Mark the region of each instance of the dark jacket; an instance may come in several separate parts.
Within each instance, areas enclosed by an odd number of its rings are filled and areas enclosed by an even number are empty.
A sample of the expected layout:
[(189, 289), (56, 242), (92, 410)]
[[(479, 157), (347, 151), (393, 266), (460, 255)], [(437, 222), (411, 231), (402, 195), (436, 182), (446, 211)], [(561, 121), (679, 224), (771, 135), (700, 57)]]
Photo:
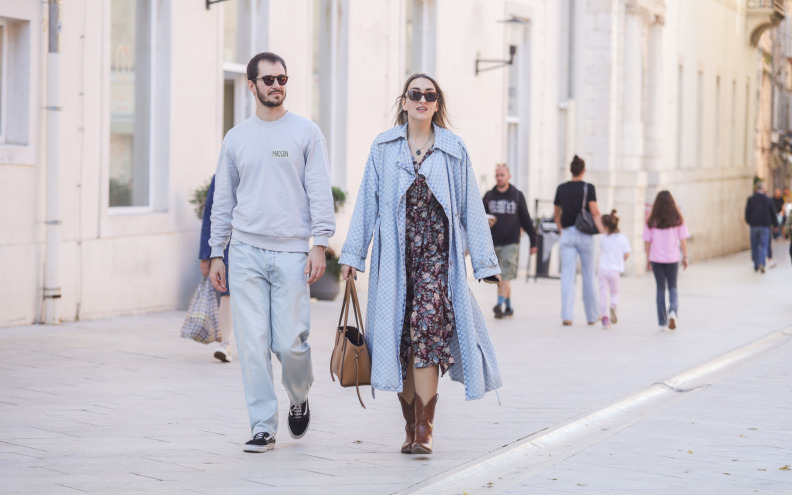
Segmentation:
[(496, 187), (486, 193), (483, 200), (486, 213), (493, 215), (498, 219), (491, 229), (492, 237), (494, 246), (500, 246), (519, 243), (521, 235), (520, 226), (527, 233), (531, 246), (536, 246), (536, 231), (528, 211), (526, 201), (522, 192), (510, 184), (508, 189), (502, 193), (498, 191)]
[[(211, 212), (213, 204), (213, 199), (215, 187), (215, 177), (213, 176), (208, 190), (203, 213), (199, 253), (199, 259), (204, 260), (210, 259), (211, 255), (211, 249), (209, 245), (209, 240), (211, 232)], [(228, 271), (228, 246), (226, 246), (224, 253), (224, 262), (226, 267), (226, 271)]]
[(745, 211), (745, 220), (751, 227), (778, 227), (778, 220), (772, 200), (763, 193), (757, 192), (747, 199)]

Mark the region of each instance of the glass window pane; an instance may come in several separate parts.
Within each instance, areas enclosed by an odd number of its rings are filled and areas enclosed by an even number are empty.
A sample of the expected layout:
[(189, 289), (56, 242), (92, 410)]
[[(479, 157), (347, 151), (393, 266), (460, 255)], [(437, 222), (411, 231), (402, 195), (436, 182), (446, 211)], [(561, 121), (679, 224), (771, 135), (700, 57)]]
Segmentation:
[(112, 0), (111, 9), (110, 139), (109, 153), (110, 179), (110, 206), (147, 206), (149, 202), (149, 184), (148, 129), (150, 82), (150, 51), (148, 7), (149, 0)]
[(223, 3), (224, 13), (224, 62), (235, 63), (240, 62), (239, 58), (238, 41), (238, 28), (239, 9), (237, 1), (228, 1)]

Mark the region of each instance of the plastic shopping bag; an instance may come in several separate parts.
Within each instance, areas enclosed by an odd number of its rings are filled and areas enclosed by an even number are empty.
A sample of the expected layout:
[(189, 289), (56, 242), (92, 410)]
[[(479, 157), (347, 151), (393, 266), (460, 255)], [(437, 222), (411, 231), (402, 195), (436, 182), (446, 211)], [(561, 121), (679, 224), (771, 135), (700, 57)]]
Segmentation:
[(181, 329), (181, 337), (188, 338), (206, 344), (221, 341), (221, 335), (219, 323), (219, 311), (216, 297), (211, 282), (207, 276), (199, 285), (193, 297), (189, 307), (188, 312)]

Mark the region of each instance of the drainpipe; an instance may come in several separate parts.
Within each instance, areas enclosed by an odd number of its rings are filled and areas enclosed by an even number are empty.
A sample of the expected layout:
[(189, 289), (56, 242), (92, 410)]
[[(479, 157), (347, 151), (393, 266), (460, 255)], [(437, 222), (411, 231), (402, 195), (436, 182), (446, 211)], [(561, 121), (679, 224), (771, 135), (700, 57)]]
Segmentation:
[(61, 296), (61, 290), (59, 284), (59, 249), (60, 239), (59, 182), (59, 149), (61, 105), (60, 100), (60, 33), (61, 29), (60, 16), (61, 0), (47, 0), (49, 11), (48, 50), (47, 59), (47, 170), (46, 189), (47, 195), (46, 218), (46, 243), (45, 276), (43, 289), (45, 324), (55, 325), (59, 323), (57, 308), (57, 303)]

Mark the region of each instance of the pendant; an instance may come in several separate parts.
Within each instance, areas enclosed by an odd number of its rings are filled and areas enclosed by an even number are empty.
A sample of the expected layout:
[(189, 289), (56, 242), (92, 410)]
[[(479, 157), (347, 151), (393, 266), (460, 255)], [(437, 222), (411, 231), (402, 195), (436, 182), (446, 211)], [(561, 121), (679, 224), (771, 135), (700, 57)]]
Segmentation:
[(421, 153), (420, 149), (417, 149), (416, 152), (417, 155), (420, 155)]

